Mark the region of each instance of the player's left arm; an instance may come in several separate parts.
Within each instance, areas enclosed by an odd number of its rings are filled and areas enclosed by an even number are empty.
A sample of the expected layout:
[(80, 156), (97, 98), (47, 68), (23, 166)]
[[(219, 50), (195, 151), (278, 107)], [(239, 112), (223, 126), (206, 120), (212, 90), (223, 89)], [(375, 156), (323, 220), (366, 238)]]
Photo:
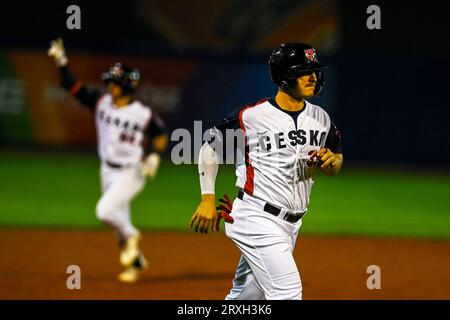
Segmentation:
[(144, 148), (144, 156), (142, 164), (142, 172), (143, 176), (151, 178), (155, 177), (160, 165), (161, 159), (162, 154), (166, 151), (168, 144), (168, 136), (164, 122), (162, 121), (156, 113), (152, 114), (152, 119), (147, 130), (145, 139), (147, 142)]
[(342, 167), (343, 163), (343, 157), (341, 141), (341, 136), (334, 123), (331, 123), (330, 129), (325, 142), (325, 146), (319, 150), (313, 152), (310, 159), (318, 159), (318, 165), (323, 173), (329, 176), (333, 176), (339, 173)]
[(331, 151), (329, 148), (322, 148), (318, 151), (317, 156), (320, 160), (319, 165), (321, 169), (326, 175), (331, 176), (335, 175), (339, 173), (342, 167), (343, 163), (343, 155), (344, 154)]

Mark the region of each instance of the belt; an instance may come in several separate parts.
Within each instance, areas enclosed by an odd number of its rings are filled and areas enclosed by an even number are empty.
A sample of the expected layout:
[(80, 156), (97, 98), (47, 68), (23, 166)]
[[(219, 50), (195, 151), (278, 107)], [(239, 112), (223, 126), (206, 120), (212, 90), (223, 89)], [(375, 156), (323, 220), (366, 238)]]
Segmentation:
[(123, 168), (125, 166), (120, 164), (119, 164), (109, 161), (105, 161), (105, 164), (112, 168), (119, 169)]
[[(266, 202), (264, 206), (264, 211), (282, 219), (289, 222), (294, 223), (298, 222), (303, 216), (306, 212), (298, 213), (294, 214), (288, 211), (286, 211), (284, 217), (281, 217), (280, 214), (281, 214), (283, 210), (270, 204)], [(241, 200), (243, 200), (244, 195), (244, 191), (240, 190), (239, 189), (237, 197)]]

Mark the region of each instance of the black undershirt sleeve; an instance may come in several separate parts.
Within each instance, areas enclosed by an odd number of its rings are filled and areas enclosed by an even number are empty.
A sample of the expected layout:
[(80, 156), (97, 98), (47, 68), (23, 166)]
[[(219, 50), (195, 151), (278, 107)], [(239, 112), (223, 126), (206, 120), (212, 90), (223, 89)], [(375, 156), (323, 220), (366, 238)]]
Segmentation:
[(235, 130), (239, 128), (240, 128), (239, 114), (243, 108), (244, 107), (239, 107), (226, 116), (223, 120), (216, 125), (215, 128), (220, 131), (223, 136), (226, 137), (226, 130), (229, 129)]
[(64, 66), (59, 68), (61, 79), (61, 85), (80, 101), (84, 105), (90, 109), (95, 110), (96, 105), (99, 98), (101, 97), (102, 93), (99, 89), (89, 86), (82, 84), (75, 76), (68, 66)]
[(240, 128), (240, 121), (239, 117), (240, 113), (245, 106), (236, 109), (223, 118), (219, 123), (209, 130), (209, 136), (207, 140), (212, 148), (216, 151), (217, 155), (220, 159), (220, 163), (228, 163), (236, 161), (239, 153), (243, 154), (243, 141), (239, 141), (239, 138), (234, 135), (240, 136), (236, 130)]
[(333, 153), (342, 153), (342, 151), (341, 136), (339, 131), (336, 127), (332, 121), (330, 128), (330, 129), (325, 142), (325, 148), (329, 148)]
[(156, 112), (152, 111), (152, 117), (148, 126), (147, 127), (146, 131), (144, 132), (145, 136), (144, 151), (144, 155), (145, 157), (151, 153), (156, 152), (160, 153), (159, 151), (155, 150), (154, 150), (152, 142), (155, 137), (163, 134), (167, 134), (167, 130), (164, 122), (163, 121)]

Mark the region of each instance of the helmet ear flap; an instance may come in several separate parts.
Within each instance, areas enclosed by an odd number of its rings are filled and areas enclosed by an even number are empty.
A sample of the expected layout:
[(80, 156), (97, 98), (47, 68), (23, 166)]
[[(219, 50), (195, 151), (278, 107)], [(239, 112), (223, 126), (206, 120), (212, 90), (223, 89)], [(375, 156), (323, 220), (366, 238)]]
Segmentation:
[(314, 96), (319, 96), (323, 91), (323, 90), (325, 83), (325, 75), (323, 71), (319, 70), (317, 71), (316, 72), (316, 78), (317, 76), (316, 86), (314, 92)]
[(285, 75), (281, 81), (281, 84), (283, 85), (280, 86), (283, 91), (288, 92), (292, 92), (296, 90), (297, 84), (297, 78), (292, 76), (286, 75)]
[(288, 91), (290, 87), (289, 83), (290, 82), (286, 80), (282, 80), (281, 83), (280, 88), (285, 91)]

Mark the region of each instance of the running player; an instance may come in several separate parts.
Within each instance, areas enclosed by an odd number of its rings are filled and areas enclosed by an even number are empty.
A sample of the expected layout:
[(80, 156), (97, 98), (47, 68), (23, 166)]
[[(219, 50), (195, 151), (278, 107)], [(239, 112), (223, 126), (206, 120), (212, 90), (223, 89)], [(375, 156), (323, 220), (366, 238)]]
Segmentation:
[[(305, 100), (320, 94), (324, 84), (324, 65), (318, 62), (316, 50), (309, 45), (301, 43), (285, 43), (273, 51), (268, 62), (271, 79), (279, 88), (275, 97), (239, 108), (212, 130), (214, 140), (204, 144), (199, 155), (199, 169), (202, 200), (190, 222), (190, 227), (200, 232), (217, 231), (220, 218), (225, 217), (226, 234), (242, 252), (231, 290), (225, 299), (302, 299), (301, 278), (292, 254), (302, 219), (307, 210), (316, 168), (331, 176), (337, 174), (342, 166), (343, 158), (339, 133), (325, 110)], [(217, 174), (220, 152), (217, 142), (227, 140), (230, 129), (241, 129), (245, 146), (239, 150), (236, 170), (238, 194), (234, 202), (228, 201), (220, 207), (222, 212), (217, 217), (215, 202), (215, 179)]]
[(166, 149), (168, 140), (164, 124), (155, 112), (149, 107), (134, 99), (133, 94), (139, 84), (140, 76), (138, 69), (128, 67), (120, 63), (116, 63), (101, 76), (108, 88), (106, 93), (78, 81), (70, 70), (62, 39), (52, 41), (48, 53), (54, 60), (60, 72), (62, 86), (82, 102), (82, 104), (94, 112), (98, 139), (98, 151), (101, 162), (101, 175), (102, 195), (96, 206), (96, 215), (100, 221), (114, 230), (120, 247), (120, 262), (125, 269), (117, 278), (123, 282), (134, 282), (138, 279), (139, 273), (147, 267), (147, 262), (139, 246), (141, 234), (131, 222), (130, 211), (130, 202), (144, 187), (146, 183), (146, 178), (154, 179), (160, 164), (161, 155)]

